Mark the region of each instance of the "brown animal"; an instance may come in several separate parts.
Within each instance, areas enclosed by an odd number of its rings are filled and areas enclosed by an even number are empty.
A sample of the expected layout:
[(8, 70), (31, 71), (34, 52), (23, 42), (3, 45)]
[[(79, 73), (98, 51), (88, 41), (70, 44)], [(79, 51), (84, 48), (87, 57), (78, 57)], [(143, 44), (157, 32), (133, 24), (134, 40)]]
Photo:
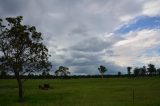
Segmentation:
[(38, 89), (46, 90), (50, 88), (50, 85), (48, 84), (44, 84), (43, 86), (41, 85), (37, 86), (40, 88)]

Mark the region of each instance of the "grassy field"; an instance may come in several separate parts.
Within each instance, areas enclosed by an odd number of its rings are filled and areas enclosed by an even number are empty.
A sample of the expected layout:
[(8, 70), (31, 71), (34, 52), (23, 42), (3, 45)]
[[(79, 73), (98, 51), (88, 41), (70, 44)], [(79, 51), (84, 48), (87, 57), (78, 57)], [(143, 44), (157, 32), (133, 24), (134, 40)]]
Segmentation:
[[(129, 78), (116, 78), (94, 79), (70, 79), (42, 80), (29, 80), (24, 84), (25, 96), (25, 102), (21, 104), (17, 102), (18, 98), (18, 91), (17, 84), (15, 80), (0, 80), (0, 106), (160, 106), (160, 78), (158, 77), (153, 77), (151, 78), (135, 78), (137, 79)], [(51, 87), (49, 90), (40, 90), (38, 87), (39, 84), (43, 84), (44, 83), (49, 83)], [(134, 90), (134, 104), (133, 101), (133, 88)]]

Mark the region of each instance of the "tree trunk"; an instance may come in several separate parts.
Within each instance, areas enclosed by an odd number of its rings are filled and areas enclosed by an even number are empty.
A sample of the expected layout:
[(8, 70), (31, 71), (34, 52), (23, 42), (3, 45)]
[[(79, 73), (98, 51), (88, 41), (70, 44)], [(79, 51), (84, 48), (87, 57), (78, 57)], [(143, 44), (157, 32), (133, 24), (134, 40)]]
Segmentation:
[(101, 72), (101, 77), (103, 80), (103, 74)]
[(17, 80), (19, 91), (19, 102), (23, 102), (24, 101), (23, 94), (23, 88), (21, 79), (18, 72), (16, 71), (15, 70), (15, 75)]
[(19, 93), (19, 101), (22, 102), (24, 101), (23, 94), (23, 89), (22, 82), (20, 78), (18, 78), (17, 81), (18, 81)]

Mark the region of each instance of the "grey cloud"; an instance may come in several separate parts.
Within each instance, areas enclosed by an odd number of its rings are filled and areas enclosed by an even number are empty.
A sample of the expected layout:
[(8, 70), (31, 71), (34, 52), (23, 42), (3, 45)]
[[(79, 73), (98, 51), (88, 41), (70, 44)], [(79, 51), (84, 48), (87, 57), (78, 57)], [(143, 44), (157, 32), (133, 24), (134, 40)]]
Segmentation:
[(112, 42), (108, 42), (104, 41), (101, 39), (97, 37), (96, 39), (96, 37), (92, 37), (92, 38), (87, 39), (79, 43), (78, 42), (76, 46), (75, 44), (72, 48), (71, 46), (71, 49), (79, 51), (92, 52), (96, 52), (104, 50), (106, 48), (110, 47)]
[[(75, 66), (74, 69), (73, 74), (99, 74), (99, 71), (98, 70), (99, 64), (94, 65), (96, 64), (92, 65), (84, 66)], [(123, 67), (118, 66), (113, 63), (102, 63), (104, 64), (100, 64), (100, 65), (104, 65), (108, 70), (105, 74), (117, 74), (118, 72), (127, 73), (125, 71), (127, 70)]]
[(75, 36), (73, 35), (77, 36), (75, 35), (80, 36), (89, 36), (90, 34), (89, 33), (90, 29), (89, 28), (88, 29), (86, 25), (82, 24), (83, 25), (79, 25), (74, 28), (73, 29), (68, 35), (71, 36)]
[(123, 39), (123, 38), (114, 35), (110, 37), (104, 37), (105, 33), (109, 33), (115, 30), (115, 28), (121, 24), (119, 17), (126, 15), (131, 15), (136, 14), (142, 11), (143, 3), (138, 0), (133, 1), (125, 0), (117, 1), (119, 0), (0, 0), (0, 13), (2, 17), (11, 16), (15, 16), (20, 15), (24, 16), (24, 23), (27, 24), (36, 26), (38, 31), (42, 32), (44, 36), (44, 41), (49, 49), (51, 55), (53, 55), (51, 59), (55, 68), (59, 65), (65, 65), (71, 67), (76, 67), (74, 72), (79, 73), (97, 73), (97, 69), (98, 65), (102, 64), (107, 65), (108, 68), (114, 72), (118, 69), (122, 68), (111, 62), (106, 62), (101, 59), (101, 55), (109, 56), (113, 56), (117, 54), (112, 50), (112, 45), (117, 42)]
[(25, 11), (23, 10), (24, 6), (25, 6), (29, 3), (28, 2), (21, 0), (0, 0), (0, 10), (1, 8), (0, 13), (3, 14), (13, 14), (11, 15), (16, 14), (21, 12), (19, 11)]
[(100, 52), (104, 50), (108, 50), (107, 51), (111, 49), (113, 44), (123, 39), (123, 38), (113, 35), (114, 36), (108, 37), (106, 38), (102, 36), (92, 37), (86, 39), (80, 42), (79, 42), (70, 48), (73, 50), (84, 52)]
[[(106, 73), (110, 74), (117, 73), (119, 71), (124, 72), (124, 68), (117, 65), (112, 62), (107, 62), (101, 59), (101, 56), (106, 54), (102, 53), (96, 53), (90, 52), (92, 53), (84, 52), (73, 51), (71, 52), (70, 52), (71, 58), (65, 59), (64, 59), (63, 63), (60, 64), (64, 64), (70, 68), (71, 66), (72, 75), (73, 74), (99, 74), (98, 70), (96, 69), (100, 66), (98, 65), (102, 65), (106, 66), (109, 71)], [(108, 51), (108, 52), (112, 54), (112, 51)], [(73, 66), (74, 68), (74, 70), (72, 70)], [(70, 51), (72, 50), (68, 50)]]

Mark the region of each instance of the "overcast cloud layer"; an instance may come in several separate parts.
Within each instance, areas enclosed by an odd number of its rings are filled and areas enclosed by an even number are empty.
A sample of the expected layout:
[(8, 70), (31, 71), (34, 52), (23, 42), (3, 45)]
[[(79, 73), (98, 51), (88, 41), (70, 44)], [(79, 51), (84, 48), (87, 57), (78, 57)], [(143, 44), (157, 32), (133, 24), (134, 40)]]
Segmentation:
[(36, 26), (38, 30), (43, 33), (44, 41), (48, 48), (52, 56), (50, 60), (53, 64), (53, 70), (56, 70), (58, 66), (63, 65), (69, 67), (72, 74), (98, 74), (97, 66), (104, 65), (109, 69), (108, 73), (116, 73), (119, 71), (126, 73), (126, 66), (141, 66), (149, 64), (147, 63), (152, 63), (156, 65), (156, 67), (160, 67), (160, 59), (159, 55), (160, 51), (160, 5), (160, 0), (96, 0), (0, 0), (0, 18), (4, 18), (9, 16), (18, 16), (20, 15), (24, 17), (23, 23)]

